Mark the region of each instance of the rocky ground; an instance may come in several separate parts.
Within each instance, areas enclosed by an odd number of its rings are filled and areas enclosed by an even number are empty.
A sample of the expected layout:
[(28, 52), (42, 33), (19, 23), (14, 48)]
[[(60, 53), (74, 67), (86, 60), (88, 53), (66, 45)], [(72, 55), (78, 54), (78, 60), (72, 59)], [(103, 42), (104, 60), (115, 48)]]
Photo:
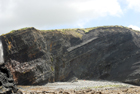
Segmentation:
[(128, 84), (116, 82), (102, 81), (94, 81), (82, 80), (78, 80), (78, 82), (61, 82), (49, 83), (45, 85), (41, 86), (18, 86), (18, 87), (23, 93), (24, 94), (140, 94), (140, 87)]

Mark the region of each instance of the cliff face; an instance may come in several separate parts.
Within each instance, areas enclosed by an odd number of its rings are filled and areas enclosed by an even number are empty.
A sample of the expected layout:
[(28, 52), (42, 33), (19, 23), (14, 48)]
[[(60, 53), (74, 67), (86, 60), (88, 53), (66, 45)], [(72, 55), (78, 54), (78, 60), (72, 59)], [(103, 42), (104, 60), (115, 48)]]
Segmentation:
[(119, 26), (109, 26), (105, 27), (92, 28), (82, 29), (74, 29), (52, 30), (48, 30), (44, 31), (38, 30), (34, 28), (30, 28), (18, 30), (1, 36), (4, 48), (4, 54), (6, 66), (11, 72), (16, 83), (21, 85), (40, 84), (44, 84), (48, 82), (61, 81), (68, 81), (71, 77), (76, 77), (79, 79), (97, 79), (112, 80), (131, 83), (135, 84), (140, 85), (140, 74), (139, 76), (140, 70), (140, 33), (131, 29), (125, 27)]

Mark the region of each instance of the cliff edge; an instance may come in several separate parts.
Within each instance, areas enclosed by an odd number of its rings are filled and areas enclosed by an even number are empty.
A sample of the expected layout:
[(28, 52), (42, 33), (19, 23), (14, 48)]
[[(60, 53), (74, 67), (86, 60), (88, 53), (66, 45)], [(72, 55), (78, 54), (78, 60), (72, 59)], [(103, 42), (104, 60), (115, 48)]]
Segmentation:
[(4, 55), (6, 66), (11, 72), (14, 80), (16, 84), (23, 85), (29, 85), (44, 84), (48, 82), (63, 81), (69, 81), (70, 78), (76, 77), (79, 79), (87, 79), (91, 80), (96, 79), (111, 80), (130, 83), (133, 84), (140, 85), (140, 32), (132, 30), (133, 29), (121, 26), (105, 26), (101, 27), (81, 29), (74, 29), (42, 30), (38, 30), (32, 27), (30, 28), (24, 28), (19, 30), (15, 30), (7, 34), (0, 36), (2, 40), (4, 51)]

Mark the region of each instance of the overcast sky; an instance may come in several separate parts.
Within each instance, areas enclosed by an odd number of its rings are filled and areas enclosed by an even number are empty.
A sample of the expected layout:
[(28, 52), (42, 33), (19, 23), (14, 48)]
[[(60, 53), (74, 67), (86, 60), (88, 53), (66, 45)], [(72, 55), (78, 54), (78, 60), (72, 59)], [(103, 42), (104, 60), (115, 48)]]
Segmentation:
[(0, 0), (0, 34), (4, 34), (13, 30), (19, 29), (25, 27), (34, 27), (38, 29), (46, 29), (44, 30), (51, 29), (72, 28), (84, 28), (100, 26), (109, 25), (121, 25), (133, 28), (134, 29), (140, 30), (140, 0)]

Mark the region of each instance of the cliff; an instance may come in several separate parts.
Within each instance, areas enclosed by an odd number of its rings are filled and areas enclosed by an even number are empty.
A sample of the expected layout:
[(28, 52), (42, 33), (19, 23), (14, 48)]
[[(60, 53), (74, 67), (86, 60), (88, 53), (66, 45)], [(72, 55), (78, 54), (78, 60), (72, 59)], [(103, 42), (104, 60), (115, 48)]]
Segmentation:
[(50, 30), (38, 30), (32, 27), (30, 28), (24, 28), (19, 30), (15, 30), (7, 34), (1, 36), (2, 41), (4, 48), (4, 55), (6, 66), (11, 72), (14, 80), (17, 84), (22, 85), (27, 85), (44, 84), (48, 82), (61, 81), (67, 81), (75, 76), (79, 79), (87, 79), (91, 80), (96, 79), (112, 80), (117, 81), (130, 83), (140, 85), (140, 45), (140, 33), (129, 28), (121, 26), (105, 26), (103, 27), (90, 28), (82, 29), (72, 29)]
[(10, 71), (5, 65), (4, 59), (3, 56), (3, 48), (1, 40), (0, 43), (0, 94), (14, 94), (12, 93), (17, 94), (22, 94), (22, 93), (16, 86), (13, 79)]

